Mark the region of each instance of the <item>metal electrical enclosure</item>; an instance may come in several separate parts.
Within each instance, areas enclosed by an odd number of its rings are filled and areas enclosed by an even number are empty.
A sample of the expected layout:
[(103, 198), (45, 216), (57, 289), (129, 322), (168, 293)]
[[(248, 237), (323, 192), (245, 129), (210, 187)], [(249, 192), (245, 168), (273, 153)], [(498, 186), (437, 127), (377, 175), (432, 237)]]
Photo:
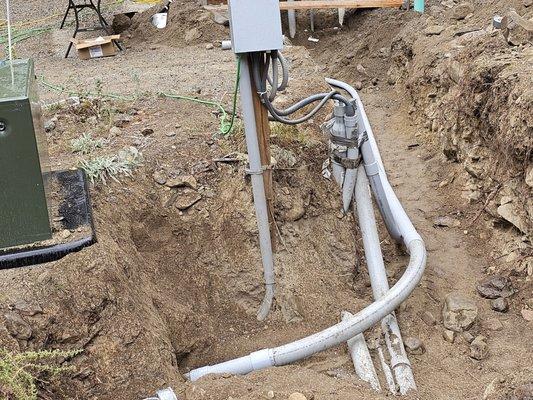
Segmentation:
[(46, 138), (42, 124), (41, 110), (37, 94), (37, 84), (32, 60), (16, 60), (12, 63), (6, 62), (0, 64), (0, 248), (29, 244), (52, 238), (47, 201), (47, 188), (46, 177), (48, 170), (48, 159)]
[(262, 51), (279, 50), (283, 49), (283, 40), (279, 0), (229, 0), (230, 20), (231, 33), (233, 50), (236, 54)]

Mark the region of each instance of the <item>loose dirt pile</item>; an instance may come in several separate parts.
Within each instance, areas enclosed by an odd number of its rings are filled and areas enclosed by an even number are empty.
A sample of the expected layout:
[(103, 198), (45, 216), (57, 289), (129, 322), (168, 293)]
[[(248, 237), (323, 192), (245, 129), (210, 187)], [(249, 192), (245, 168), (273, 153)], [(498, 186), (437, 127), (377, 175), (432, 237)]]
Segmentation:
[[(533, 17), (533, 9), (523, 6), (523, 2), (484, 2), (432, 7), (428, 18), (410, 23), (395, 40), (392, 46), (394, 65), (389, 72), (389, 80), (404, 82), (413, 104), (413, 116), (438, 136), (444, 152), (449, 159), (462, 163), (470, 176), (464, 195), (473, 203), (486, 202), (486, 209), (494, 218), (506, 220), (531, 239), (533, 231), (533, 198), (530, 191), (533, 186), (531, 164), (533, 145), (533, 51), (530, 39), (508, 43), (501, 30), (492, 28), (492, 16), (497, 15), (507, 16), (513, 6), (526, 19)], [(523, 29), (517, 26), (514, 31)]]
[(167, 28), (163, 29), (158, 29), (154, 27), (151, 21), (152, 15), (160, 10), (162, 6), (158, 5), (145, 12), (138, 14), (133, 18), (132, 25), (129, 29), (127, 34), (131, 39), (132, 44), (141, 46), (145, 46), (148, 43), (158, 43), (174, 47), (181, 47), (194, 44), (220, 41), (229, 39), (228, 30), (223, 25), (215, 23), (211, 13), (202, 9), (194, 1), (189, 2), (173, 2), (168, 13), (168, 21)]

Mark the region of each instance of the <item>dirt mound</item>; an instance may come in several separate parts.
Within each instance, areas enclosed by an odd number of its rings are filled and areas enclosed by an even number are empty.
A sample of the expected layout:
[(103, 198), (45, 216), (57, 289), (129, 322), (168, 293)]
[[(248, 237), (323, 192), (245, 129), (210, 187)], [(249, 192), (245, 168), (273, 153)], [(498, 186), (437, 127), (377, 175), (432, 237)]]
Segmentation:
[(454, 21), (456, 6), (442, 13), (442, 7), (432, 7), (430, 16), (409, 24), (396, 39), (392, 46), (394, 65), (389, 72), (391, 81), (403, 81), (413, 103), (413, 116), (438, 136), (444, 152), (449, 159), (462, 162), (470, 177), (467, 195), (472, 202), (484, 201), (494, 190), (493, 199), (488, 199), (487, 209), (493, 216), (507, 220), (523, 233), (531, 235), (533, 231), (533, 208), (530, 185), (526, 184), (526, 177), (531, 160), (533, 147), (533, 52), (530, 42), (520, 46), (511, 46), (500, 31), (492, 28), (492, 14), (505, 15), (514, 4), (523, 15), (532, 14), (520, 3), (483, 2), (472, 7), (476, 10), (469, 19), (457, 21), (450, 25), (449, 20)]
[[(354, 299), (353, 275), (357, 265), (352, 218), (338, 219), (339, 201), (335, 185), (321, 177), (320, 170), (325, 148), (312, 132), (303, 131), (294, 138), (279, 131), (273, 143), (297, 161), (290, 170), (275, 171), (279, 228), (283, 235), (277, 257), (279, 279), (276, 306), (266, 323), (257, 323), (255, 316), (263, 296), (262, 272), (250, 185), (243, 179), (245, 164), (216, 164), (212, 160), (230, 152), (245, 150), (242, 132), (230, 139), (213, 140), (210, 132), (198, 134), (199, 126), (214, 127), (217, 121), (208, 113), (198, 114), (198, 106), (158, 100), (151, 104), (143, 103), (143, 113), (119, 119), (124, 134), (100, 151), (108, 152), (121, 147), (141, 121), (155, 129), (149, 140), (158, 146), (143, 146), (144, 166), (135, 175), (135, 179), (93, 187), (98, 244), (53, 264), (11, 271), (1, 280), (2, 312), (19, 314), (31, 334), (22, 336), (13, 328), (0, 328), (0, 344), (15, 351), (46, 348), (84, 349), (83, 354), (72, 361), (79, 368), (67, 385), (54, 387), (53, 399), (72, 398), (83, 392), (83, 398), (124, 399), (138, 398), (170, 384), (178, 391), (186, 389), (182, 375), (188, 369), (242, 355), (261, 346), (284, 343), (338, 321), (340, 308), (356, 312), (363, 304)], [(57, 134), (64, 133), (59, 147), (52, 146), (53, 161), (62, 160), (67, 165), (74, 160), (68, 154), (68, 139), (82, 126), (91, 127), (76, 109), (59, 112)], [(194, 189), (172, 188), (162, 182), (184, 174), (194, 175)], [(181, 134), (166, 136), (164, 127), (156, 124), (161, 120), (179, 125)], [(187, 191), (193, 191), (201, 200), (183, 209), (180, 201)], [(168, 114), (146, 120), (145, 116), (168, 107)], [(109, 105), (115, 114), (124, 115), (129, 111)], [(357, 285), (364, 292), (369, 291), (362, 281)], [(105, 118), (96, 125), (109, 126)], [(16, 308), (19, 303), (27, 304), (24, 309)], [(34, 313), (24, 312), (29, 308), (39, 310)], [(195, 132), (193, 141), (187, 132)]]
[(158, 29), (154, 27), (151, 21), (152, 16), (161, 9), (161, 5), (155, 6), (148, 10), (133, 17), (132, 24), (128, 32), (131, 36), (130, 40), (134, 43), (153, 43), (162, 44), (174, 47), (184, 47), (182, 46), (204, 43), (211, 43), (224, 40), (229, 39), (229, 29), (214, 22), (212, 14), (198, 6), (195, 1), (189, 1), (187, 2), (173, 2), (169, 11), (167, 27), (163, 29)]

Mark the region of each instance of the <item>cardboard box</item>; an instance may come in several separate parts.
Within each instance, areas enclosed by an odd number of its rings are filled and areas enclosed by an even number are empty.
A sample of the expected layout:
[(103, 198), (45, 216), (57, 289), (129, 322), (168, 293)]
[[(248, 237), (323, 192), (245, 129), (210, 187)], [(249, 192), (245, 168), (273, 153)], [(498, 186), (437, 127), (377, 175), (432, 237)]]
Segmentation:
[(71, 42), (75, 45), (78, 55), (80, 59), (85, 60), (96, 58), (107, 57), (116, 55), (116, 49), (113, 40), (117, 40), (120, 39), (120, 35), (110, 35), (112, 36), (107, 36), (89, 39), (84, 39), (80, 40), (75, 38), (71, 39)]

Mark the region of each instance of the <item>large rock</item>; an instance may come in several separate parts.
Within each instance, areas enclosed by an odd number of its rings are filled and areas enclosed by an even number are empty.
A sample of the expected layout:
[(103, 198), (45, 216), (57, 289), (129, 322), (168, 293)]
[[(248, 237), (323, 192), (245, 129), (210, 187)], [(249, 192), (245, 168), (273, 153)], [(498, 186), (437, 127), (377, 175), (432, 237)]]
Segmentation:
[(457, 20), (461, 20), (465, 19), (468, 15), (474, 12), (474, 6), (469, 2), (463, 2), (454, 7), (451, 14), (451, 18)]
[(509, 44), (515, 46), (529, 44), (533, 42), (533, 21), (527, 18), (520, 16), (516, 11), (512, 10), (502, 19), (502, 33)]
[(501, 203), (497, 210), (499, 216), (513, 225), (523, 233), (528, 234), (528, 224), (527, 217), (523, 215), (515, 203), (516, 203), (512, 197), (508, 196), (503, 196), (501, 202)]
[(10, 312), (10, 313), (5, 314), (5, 326), (9, 333), (14, 337), (21, 340), (28, 340), (32, 335), (32, 330), (29, 324), (22, 319), (17, 313)]
[(180, 175), (180, 176), (173, 178), (167, 179), (165, 183), (165, 185), (171, 188), (187, 187), (196, 190), (198, 186), (197, 182), (194, 176), (190, 175)]
[(478, 308), (473, 300), (470, 299), (460, 293), (454, 292), (446, 296), (442, 314), (443, 318), (443, 323), (445, 328), (456, 332), (462, 332), (469, 329), (475, 323), (478, 313)]
[(478, 284), (476, 288), (479, 294), (484, 298), (491, 299), (506, 298), (510, 296), (514, 293), (510, 279), (499, 275), (495, 275), (486, 279)]
[(440, 35), (445, 29), (445, 27), (441, 25), (431, 25), (433, 26), (428, 26), (424, 31), (424, 32), (427, 36), (431, 36)]
[(412, 337), (408, 337), (404, 339), (404, 343), (406, 351), (410, 354), (417, 355), (422, 355), (425, 351), (425, 347), (423, 343), (419, 338)]

